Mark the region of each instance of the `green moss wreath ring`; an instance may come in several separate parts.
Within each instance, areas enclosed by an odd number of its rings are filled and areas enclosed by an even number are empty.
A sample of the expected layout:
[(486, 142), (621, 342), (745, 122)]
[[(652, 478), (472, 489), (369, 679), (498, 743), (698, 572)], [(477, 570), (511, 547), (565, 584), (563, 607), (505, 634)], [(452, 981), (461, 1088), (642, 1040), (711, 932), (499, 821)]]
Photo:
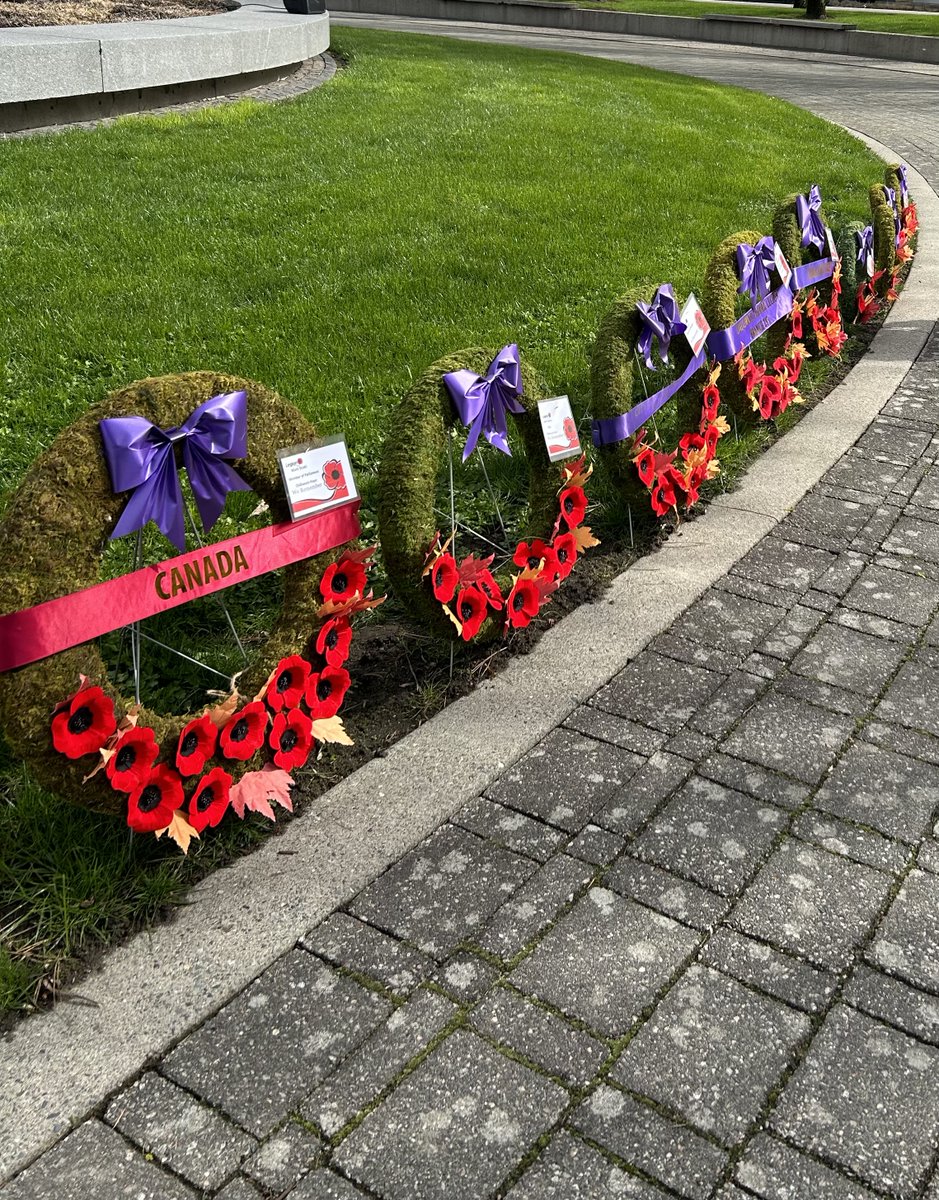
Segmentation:
[[(378, 520), (383, 558), (391, 587), (411, 617), (437, 635), (451, 640), (455, 632), (422, 577), (427, 551), (442, 521), (434, 513), (439, 474), (446, 459), (448, 433), (455, 425), (463, 429), (443, 379), (448, 372), (465, 369), (484, 375), (497, 352), (473, 347), (440, 359), (427, 368), (404, 396), (390, 422), (378, 473)], [(536, 402), (545, 395), (537, 374), (523, 361), (521, 365), (524, 413), (512, 416), (523, 443), (529, 466), (529, 502), (526, 533), (539, 538), (549, 533), (557, 515), (558, 472), (548, 461)]]
[[(113, 493), (102, 451), (98, 422), (105, 417), (141, 415), (163, 428), (181, 424), (199, 404), (213, 396), (243, 389), (247, 393), (248, 453), (236, 470), (270, 508), (272, 523), (290, 519), (276, 461), (276, 449), (313, 439), (316, 430), (292, 405), (257, 383), (210, 371), (141, 380), (110, 395), (64, 431), (34, 462), (10, 502), (0, 528), (6, 563), (0, 583), (0, 613), (17, 611), (99, 583), (101, 552), (127, 497)], [(109, 692), (119, 709), (129, 706), (108, 685), (106, 668), (94, 640), (0, 676), (0, 726), (14, 753), (27, 763), (37, 782), (73, 802), (93, 810), (120, 814), (127, 798), (111, 788), (102, 771), (83, 785), (89, 760), (69, 760), (52, 747), (49, 722), (54, 707), (77, 689), (80, 673)], [(301, 653), (318, 628), (319, 581), (339, 551), (298, 562), (284, 569), (284, 604), (267, 641), (238, 683), (242, 694), (251, 695), (262, 687), (272, 667), (284, 656)], [(163, 715), (143, 709), (139, 722), (152, 728), (165, 758), (172, 762), (180, 732), (193, 715)], [(250, 761), (230, 764), (236, 776), (255, 765)]]

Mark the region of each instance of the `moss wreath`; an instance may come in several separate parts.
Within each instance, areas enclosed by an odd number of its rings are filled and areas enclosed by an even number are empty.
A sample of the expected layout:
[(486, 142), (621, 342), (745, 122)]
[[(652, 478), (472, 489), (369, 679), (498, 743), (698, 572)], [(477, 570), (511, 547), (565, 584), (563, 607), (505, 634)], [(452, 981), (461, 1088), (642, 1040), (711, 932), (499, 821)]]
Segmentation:
[[(778, 323), (767, 332), (768, 357), (773, 359), (774, 367), (780, 374), (784, 369), (793, 384), (798, 380), (803, 360), (819, 352), (837, 358), (847, 338), (844, 331), (840, 304), (841, 288), (841, 267), (839, 263), (833, 275), (808, 288), (806, 295), (795, 295), (793, 311), (787, 321)], [(806, 249), (802, 243), (802, 233), (797, 214), (798, 196), (794, 194), (785, 198), (776, 208), (773, 219), (773, 236), (791, 267), (796, 268), (806, 262)], [(821, 209), (818, 215), (827, 229), (828, 223)], [(808, 344), (808, 354), (804, 347), (800, 342)], [(829, 253), (827, 246), (823, 253), (827, 257)], [(808, 323), (803, 322), (803, 316), (808, 317)]]
[[(100, 556), (127, 495), (113, 493), (97, 424), (102, 418), (139, 415), (164, 428), (181, 424), (199, 404), (214, 396), (242, 389), (247, 393), (248, 456), (236, 464), (237, 471), (269, 507), (274, 523), (290, 519), (277, 465), (276, 450), (314, 438), (315, 428), (288, 402), (257, 383), (213, 372), (195, 372), (141, 380), (113, 393), (69, 427), (36, 459), (12, 498), (0, 527), (0, 540), (5, 550), (5, 568), (0, 583), (0, 613), (17, 611), (99, 583)], [(0, 726), (13, 752), (27, 763), (38, 783), (78, 805), (109, 814), (123, 813), (127, 797), (109, 786), (103, 770), (83, 785), (89, 760), (70, 760), (53, 748), (49, 721), (55, 707), (74, 692), (81, 674), (93, 685), (101, 684), (120, 712), (130, 705), (107, 686), (107, 669), (93, 640), (0, 676)], [(262, 688), (271, 670), (284, 657), (303, 653), (319, 628), (319, 581), (340, 553), (338, 549), (284, 568), (284, 602), (269, 636), (239, 681), (239, 689), (249, 697)], [(150, 728), (171, 763), (182, 728), (199, 714), (168, 715), (141, 708), (138, 723)], [(225, 762), (235, 779), (260, 765), (260, 752), (247, 762)]]
[[(687, 509), (696, 501), (701, 482), (717, 473), (719, 465), (715, 456), (718, 439), (728, 426), (716, 413), (720, 398), (716, 385), (719, 368), (708, 373), (703, 405), (696, 387), (689, 382), (676, 394), (678, 446), (672, 453), (659, 452), (643, 440), (644, 430), (615, 444), (599, 448), (599, 459), (626, 504), (639, 504), (641, 512), (651, 499), (654, 514), (661, 516), (682, 501)], [(650, 299), (654, 288), (633, 288), (616, 300), (601, 322), (594, 345), (590, 367), (592, 415), (598, 420), (613, 418), (628, 411), (633, 405), (634, 367), (643, 326), (637, 305)], [(688, 365), (692, 356), (684, 337), (673, 339), (670, 348), (680, 374)], [(680, 451), (682, 463), (675, 462)]]
[[(459, 635), (423, 574), (440, 522), (434, 511), (437, 483), (451, 431), (462, 427), (443, 378), (449, 372), (465, 369), (484, 376), (496, 352), (481, 348), (468, 348), (437, 360), (420, 375), (401, 401), (391, 421), (379, 464), (377, 504), (380, 546), (391, 587), (409, 615), (435, 635), (450, 640)], [(524, 523), (526, 535), (543, 539), (557, 520), (559, 475), (547, 455), (536, 403), (546, 394), (539, 375), (522, 359), (521, 368), (523, 413), (511, 416), (524, 444), (529, 470), (528, 510)], [(490, 617), (483, 623), (476, 637), (483, 640), (496, 636), (502, 626)], [(504, 594), (512, 588), (508, 577), (495, 580)]]

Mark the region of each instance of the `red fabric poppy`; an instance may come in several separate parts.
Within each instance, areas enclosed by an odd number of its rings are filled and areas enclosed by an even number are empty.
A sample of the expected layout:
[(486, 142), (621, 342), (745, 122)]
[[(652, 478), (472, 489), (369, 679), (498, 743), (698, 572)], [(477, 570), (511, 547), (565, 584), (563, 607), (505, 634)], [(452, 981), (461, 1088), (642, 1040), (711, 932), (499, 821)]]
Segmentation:
[(321, 671), (310, 675), (306, 691), (306, 702), (314, 719), (328, 718), (335, 715), (341, 706), (351, 681), (348, 671), (343, 668), (327, 666)]
[(574, 528), (580, 525), (586, 513), (587, 502), (585, 494), (582, 488), (578, 486), (571, 486), (561, 492), (559, 500), (562, 517), (569, 528)]
[(553, 546), (558, 563), (558, 577), (565, 580), (570, 574), (578, 555), (576, 540), (571, 533), (560, 534), (554, 539)]
[(692, 451), (704, 449), (706, 444), (705, 439), (699, 434), (690, 432), (683, 435), (679, 443), (679, 448), (685, 456)]
[(766, 420), (774, 419), (782, 409), (783, 393), (779, 379), (769, 374), (763, 378), (757, 403), (761, 416)]
[(537, 587), (533, 581), (519, 579), (515, 584), (508, 598), (506, 607), (508, 622), (512, 627), (526, 627), (534, 616), (538, 613), (540, 605), (540, 599)]
[(159, 747), (155, 741), (153, 730), (148, 727), (132, 727), (122, 734), (114, 747), (114, 753), (108, 760), (105, 770), (112, 787), (118, 791), (130, 793), (147, 779), (159, 752)]
[(519, 543), (513, 558), (513, 562), (520, 567), (536, 570), (541, 562), (544, 561), (543, 573), (551, 578), (558, 574), (557, 557), (551, 545), (546, 543), (541, 539), (533, 539), (532, 543), (524, 542)]
[(200, 774), (209, 758), (214, 754), (218, 736), (218, 729), (207, 712), (200, 717), (189, 722), (181, 731), (176, 754), (176, 766), (182, 776), (189, 777)]
[(272, 710), (297, 707), (304, 695), (311, 668), (309, 663), (297, 654), (284, 658), (279, 662), (274, 676), (267, 690), (266, 697), (267, 703)]
[(800, 340), (803, 336), (802, 329), (802, 312), (800, 307), (796, 306), (793, 310), (791, 317), (791, 334), (796, 340)]
[(486, 597), (481, 590), (473, 586), (462, 589), (457, 596), (455, 606), (456, 614), (462, 625), (462, 631), (461, 636), (464, 641), (469, 641), (477, 634), (487, 614), (488, 606)]
[(100, 750), (117, 729), (112, 700), (98, 686), (80, 690), (53, 716), (51, 724), (52, 741), (56, 750), (72, 759)]
[(755, 362), (752, 358), (748, 358), (740, 372), (740, 377), (743, 382), (744, 389), (749, 396), (759, 388), (765, 376), (765, 371), (763, 367)]
[(348, 659), (352, 637), (352, 628), (348, 617), (333, 617), (322, 625), (316, 640), (316, 651), (324, 657), (327, 665), (339, 667)]
[(362, 564), (345, 558), (329, 567), (324, 574), (320, 584), (320, 592), (326, 600), (341, 604), (352, 599), (355, 594), (364, 594), (366, 583), (366, 572)]
[(654, 511), (658, 516), (663, 516), (672, 508), (677, 507), (678, 496), (684, 489), (684, 479), (675, 468), (668, 466), (658, 474), (651, 495), (651, 503)]
[(641, 482), (648, 487), (652, 484), (655, 472), (655, 456), (653, 450), (645, 445), (633, 460), (636, 466)]
[(188, 803), (187, 821), (200, 834), (206, 827), (217, 827), (229, 806), (232, 777), (222, 767), (216, 767), (207, 773), (199, 782)]
[(431, 580), (435, 598), (442, 603), (447, 603), (454, 597), (459, 579), (458, 570), (454, 558), (449, 554), (442, 554), (434, 562), (431, 573)]
[(269, 740), (269, 744), (274, 751), (273, 760), (275, 766), (287, 771), (304, 765), (314, 744), (311, 718), (299, 709), (292, 709), (285, 713), (280, 713), (275, 716)]
[(165, 764), (160, 764), (152, 768), (145, 780), (138, 785), (128, 798), (127, 824), (137, 832), (152, 832), (166, 828), (171, 824), (174, 813), (181, 805), (184, 799), (182, 782), (177, 772)]
[(709, 422), (715, 420), (718, 414), (720, 399), (720, 393), (718, 388), (713, 384), (708, 384), (704, 389), (702, 403), (703, 410), (702, 415), (702, 420)]
[(497, 581), (489, 570), (480, 570), (477, 574), (476, 585), (483, 593), (491, 607), (497, 610), (504, 606), (504, 599)]
[(232, 715), (222, 729), (220, 735), (221, 750), (225, 757), (242, 761), (250, 759), (264, 743), (268, 716), (264, 703), (254, 700)]
[(722, 432), (716, 424), (711, 424), (707, 426), (704, 434), (705, 448), (709, 459), (713, 458), (716, 452), (718, 442)]

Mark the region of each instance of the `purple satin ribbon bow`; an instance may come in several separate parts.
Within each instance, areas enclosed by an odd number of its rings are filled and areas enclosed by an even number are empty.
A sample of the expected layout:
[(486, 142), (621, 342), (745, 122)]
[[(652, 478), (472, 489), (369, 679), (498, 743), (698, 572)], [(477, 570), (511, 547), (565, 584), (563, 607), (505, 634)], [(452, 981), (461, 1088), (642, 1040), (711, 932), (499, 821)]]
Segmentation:
[(820, 252), (825, 248), (826, 240), (825, 227), (820, 214), (822, 200), (820, 190), (817, 185), (813, 185), (807, 196), (799, 195), (796, 199), (796, 213), (801, 229), (802, 243), (803, 247), (813, 246)]
[(526, 411), (518, 399), (522, 394), (522, 388), (518, 346), (514, 343), (504, 346), (491, 363), (484, 378), (466, 369), (446, 373), (443, 378), (461, 420), (469, 429), (462, 456), (464, 463), (475, 448), (481, 435), (495, 448), (510, 456), (506, 416), (508, 412), (520, 414)]
[(738, 270), (741, 282), (738, 289), (739, 293), (750, 293), (751, 303), (761, 299), (769, 293), (771, 286), (771, 276), (775, 266), (775, 243), (773, 237), (763, 237), (754, 246), (746, 243), (738, 245), (736, 253)]
[(897, 167), (897, 175), (900, 187), (900, 200), (903, 207), (907, 206), (909, 202), (909, 191), (907, 173), (907, 168), (903, 165)]
[(874, 237), (872, 224), (854, 233), (857, 248), (856, 257), (858, 266), (863, 268), (866, 275), (870, 274), (868, 265), (869, 259), (873, 254)]
[(642, 355), (649, 370), (655, 369), (652, 357), (652, 338), (658, 338), (660, 356), (663, 363), (668, 361), (668, 351), (671, 338), (685, 331), (686, 326), (680, 319), (680, 311), (671, 284), (663, 284), (656, 291), (651, 304), (639, 301), (637, 307), (643, 327), (638, 342), (638, 348)]
[(240, 391), (214, 397), (201, 404), (181, 426), (162, 430), (143, 417), (135, 416), (102, 419), (99, 423), (105, 455), (115, 493), (132, 492), (111, 537), (115, 538), (142, 528), (151, 519), (180, 551), (185, 551), (185, 510), (173, 446), (182, 441), (184, 463), (204, 528), (207, 533), (222, 512), (228, 492), (252, 489), (223, 459), (241, 459), (247, 455), (247, 393)]

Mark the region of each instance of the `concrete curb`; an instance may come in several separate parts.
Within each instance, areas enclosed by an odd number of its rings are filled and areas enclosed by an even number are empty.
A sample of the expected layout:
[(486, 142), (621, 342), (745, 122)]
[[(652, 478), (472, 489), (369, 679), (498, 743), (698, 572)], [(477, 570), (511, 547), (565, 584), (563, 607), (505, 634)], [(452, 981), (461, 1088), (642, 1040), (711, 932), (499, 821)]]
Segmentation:
[(0, 106), (143, 90), (203, 80), (259, 73), (299, 63), (325, 52), (329, 46), (329, 13), (301, 16), (272, 8), (232, 11), (208, 17), (76, 26), (54, 26), (0, 30)]
[(848, 22), (821, 26), (817, 22), (757, 17), (739, 17), (717, 13), (694, 17), (634, 13), (578, 7), (535, 0), (339, 0), (331, 7), (335, 13), (361, 13), (518, 26), (543, 29), (659, 38), (708, 43), (733, 44), (806, 53), (823, 53), (924, 64), (939, 64), (939, 38), (863, 31)]
[[(51, 1011), (22, 1023), (5, 1042), (0, 1067), (0, 1181), (9, 1178), (98, 1106), (106, 1096), (217, 1010), (303, 935), (475, 796), (618, 671), (757, 542), (854, 442), (897, 388), (939, 317), (939, 198), (913, 169), (909, 175), (922, 217), (919, 249), (907, 286), (864, 359), (841, 385), (753, 467), (739, 489), (712, 506), (664, 547), (621, 574), (600, 602), (580, 608), (547, 634), (529, 656), (515, 659), (500, 676), (454, 704), (327, 793), (316, 807), (251, 855), (216, 873), (194, 889), (178, 919), (111, 951), (102, 969)], [(897, 161), (885, 147), (863, 139), (886, 158)]]

